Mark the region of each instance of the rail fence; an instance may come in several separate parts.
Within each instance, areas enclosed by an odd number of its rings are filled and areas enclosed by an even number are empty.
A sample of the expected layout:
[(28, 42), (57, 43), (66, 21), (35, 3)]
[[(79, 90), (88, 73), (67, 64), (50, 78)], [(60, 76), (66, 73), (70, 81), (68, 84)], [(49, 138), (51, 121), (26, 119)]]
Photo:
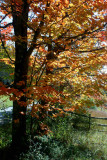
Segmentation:
[[(88, 124), (87, 127), (88, 130), (92, 129), (93, 126), (93, 128), (98, 127), (96, 128), (101, 127), (105, 127), (106, 129), (107, 125), (107, 118), (101, 117), (103, 118), (99, 117), (91, 117), (91, 114), (87, 115), (76, 113), (69, 111), (67, 111), (67, 113), (74, 114), (78, 116), (77, 118), (77, 122), (74, 118), (74, 124), (75, 122), (74, 126), (76, 126), (78, 124), (83, 123), (81, 124), (87, 123)], [(101, 121), (105, 120), (106, 122), (106, 124), (102, 124), (100, 121), (100, 123), (96, 123), (98, 120)], [(103, 132), (107, 132), (107, 130), (101, 130), (95, 129), (97, 130), (93, 129), (96, 131)], [(87, 118), (87, 121), (83, 120), (82, 121), (80, 117), (82, 117), (84, 118), (82, 119)]]
[[(69, 111), (62, 110), (65, 112), (70, 114), (71, 115), (75, 115), (74, 118), (75, 119), (72, 119), (73, 126), (74, 128), (78, 127), (77, 125), (80, 124), (82, 124), (82, 126), (82, 127), (81, 127), (81, 125), (79, 127), (82, 128), (89, 130), (94, 128), (94, 131), (97, 126), (97, 130), (95, 131), (103, 132), (107, 132), (107, 128), (106, 130), (107, 124), (107, 118), (93, 117), (91, 117), (91, 114), (87, 115), (73, 112)], [(5, 123), (8, 123), (12, 121), (12, 114), (10, 111), (8, 112), (3, 112), (1, 115), (0, 113), (0, 123), (1, 125)], [(105, 120), (105, 124), (102, 124), (101, 121), (102, 121)], [(99, 128), (100, 128), (103, 127), (103, 130), (99, 130)], [(100, 123), (96, 123), (96, 122), (100, 121)], [(87, 125), (86, 128), (84, 126), (86, 125)], [(32, 124), (31, 125), (32, 127)], [(3, 114), (4, 113), (4, 115)]]

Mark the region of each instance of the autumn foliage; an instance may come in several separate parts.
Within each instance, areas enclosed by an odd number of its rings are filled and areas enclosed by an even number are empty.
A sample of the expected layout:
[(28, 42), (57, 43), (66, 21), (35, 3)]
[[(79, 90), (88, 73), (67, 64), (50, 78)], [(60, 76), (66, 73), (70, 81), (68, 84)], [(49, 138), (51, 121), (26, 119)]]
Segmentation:
[[(53, 117), (55, 117), (64, 113), (63, 110), (79, 111), (81, 110), (85, 111), (86, 108), (91, 106), (90, 98), (94, 98), (94, 103), (98, 106), (102, 105), (105, 101), (105, 98), (103, 96), (102, 91), (106, 89), (106, 73), (103, 73), (102, 70), (103, 66), (106, 65), (106, 61), (107, 57), (106, 52), (106, 29), (107, 13), (106, 11), (107, 1), (103, 0), (71, 0), (73, 1), (65, 0), (55, 0), (57, 1), (49, 0), (50, 1), (44, 0), (5, 0), (1, 4), (0, 8), (3, 14), (1, 18), (1, 41), (5, 41), (9, 40), (13, 43), (17, 43), (17, 47), (21, 47), (21, 45), (27, 44), (27, 50), (23, 51), (22, 63), (24, 63), (23, 58), (26, 62), (26, 56), (29, 60), (29, 66), (27, 74), (23, 75), (28, 80), (20, 79), (15, 83), (14, 87), (10, 88), (1, 83), (0, 84), (0, 95), (5, 94), (9, 96), (11, 101), (17, 101), (18, 105), (24, 107), (31, 106), (31, 115), (41, 120), (41, 128), (43, 129), (42, 121), (38, 114), (39, 111), (41, 116), (46, 116), (47, 111), (50, 112), (57, 110), (60, 113), (56, 114), (53, 112)], [(22, 34), (17, 34), (17, 25), (22, 21), (20, 27), (26, 26), (27, 37)], [(4, 23), (6, 16), (13, 17), (13, 23)], [(17, 61), (19, 63), (17, 58), (15, 54), (15, 61), (13, 65), (17, 68), (16, 65)], [(24, 20), (25, 7), (28, 14), (28, 20), (25, 16)], [(20, 20), (21, 21), (14, 21), (14, 16)], [(26, 114), (26, 112), (19, 111), (21, 115)], [(21, 98), (25, 96), (25, 99)], [(36, 100), (36, 104), (33, 102)], [(19, 56), (19, 61), (21, 58)], [(4, 16), (4, 20), (2, 20)]]

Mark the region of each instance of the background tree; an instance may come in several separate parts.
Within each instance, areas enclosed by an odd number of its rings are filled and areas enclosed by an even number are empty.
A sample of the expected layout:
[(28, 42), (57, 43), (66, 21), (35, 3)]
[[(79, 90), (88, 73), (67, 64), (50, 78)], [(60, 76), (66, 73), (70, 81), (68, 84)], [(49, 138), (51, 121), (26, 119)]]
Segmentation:
[[(1, 84), (1, 94), (7, 94), (14, 93), (10, 100), (13, 100), (13, 111), (12, 134), (12, 142), (13, 148), (22, 148), (25, 141), (26, 133), (26, 105), (31, 104), (36, 99), (37, 101), (41, 100), (46, 103), (41, 104), (41, 103), (33, 105), (32, 110), (32, 116), (38, 117), (36, 113), (44, 109), (48, 111), (50, 108), (54, 108), (55, 103), (65, 104), (65, 106), (75, 110), (83, 106), (84, 100), (84, 95), (91, 96), (96, 95), (96, 97), (101, 95), (100, 88), (104, 88), (105, 82), (105, 77), (101, 72), (102, 67), (106, 64), (105, 51), (106, 40), (105, 36), (106, 18), (106, 1), (100, 0), (92, 1), (94, 0), (74, 0), (70, 1), (66, 0), (56, 0), (58, 1), (48, 0), (41, 1), (35, 0), (22, 0), (18, 1), (14, 0), (4, 0), (0, 7), (4, 16), (1, 17), (1, 41), (8, 40), (15, 42), (15, 62), (14, 81), (14, 89), (6, 88)], [(4, 24), (3, 22), (7, 16), (12, 17), (12, 23), (8, 23)], [(13, 32), (8, 32), (10, 26), (13, 26)], [(62, 89), (57, 89), (60, 85)]]

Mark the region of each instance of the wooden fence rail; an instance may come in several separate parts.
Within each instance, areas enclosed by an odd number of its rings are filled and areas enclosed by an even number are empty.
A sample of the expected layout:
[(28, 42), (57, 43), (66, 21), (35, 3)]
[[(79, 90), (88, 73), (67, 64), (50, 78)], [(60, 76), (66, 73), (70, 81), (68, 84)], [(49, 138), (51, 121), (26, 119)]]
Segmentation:
[(99, 126), (107, 127), (107, 125), (103, 124), (96, 124)]
[[(107, 120), (107, 118), (106, 117), (91, 117), (91, 114), (88, 115), (83, 115), (83, 114), (75, 113), (70, 111), (66, 111), (68, 113), (74, 114), (82, 117), (85, 117), (89, 119), (88, 122), (84, 122), (89, 124), (89, 128), (88, 128), (90, 130), (91, 129), (91, 125), (97, 125), (97, 126), (107, 127), (107, 125), (106, 124), (92, 123), (92, 119), (94, 119), (94, 120), (96, 119), (97, 120), (99, 119), (99, 120)], [(107, 132), (107, 131), (104, 131), (102, 130), (102, 131), (101, 130), (98, 130), (99, 132)], [(65, 111), (64, 111), (65, 112)], [(82, 122), (82, 121), (81, 121)]]
[(90, 117), (93, 119), (98, 119), (107, 120), (107, 118), (101, 117)]

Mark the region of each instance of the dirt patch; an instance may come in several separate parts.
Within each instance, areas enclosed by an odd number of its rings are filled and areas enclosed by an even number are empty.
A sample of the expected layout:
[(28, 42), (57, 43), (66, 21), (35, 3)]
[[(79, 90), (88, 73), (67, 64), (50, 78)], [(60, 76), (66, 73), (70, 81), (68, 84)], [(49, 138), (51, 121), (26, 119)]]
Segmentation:
[(103, 111), (101, 111), (90, 109), (89, 112), (91, 115), (91, 117), (102, 117), (107, 118), (107, 112)]

